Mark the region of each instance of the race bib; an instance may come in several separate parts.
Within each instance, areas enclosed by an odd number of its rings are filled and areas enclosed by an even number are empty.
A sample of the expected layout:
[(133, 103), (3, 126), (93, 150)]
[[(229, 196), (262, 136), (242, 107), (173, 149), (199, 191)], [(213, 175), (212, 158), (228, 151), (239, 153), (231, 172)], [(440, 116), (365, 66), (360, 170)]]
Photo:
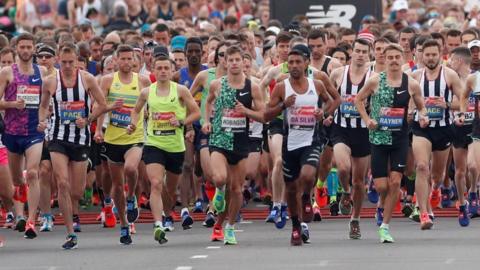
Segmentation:
[(382, 107), (380, 110), (378, 125), (379, 130), (388, 131), (400, 131), (403, 126), (403, 122), (405, 114), (405, 112), (404, 108), (392, 108)]
[(247, 119), (244, 114), (238, 112), (233, 109), (224, 109), (222, 113), (221, 126), (221, 127), (223, 131), (236, 133), (240, 132), (244, 132), (246, 128), (246, 123)]
[(85, 118), (85, 103), (86, 102), (82, 101), (64, 102), (66, 101), (60, 103), (60, 117), (62, 124), (66, 124), (75, 123), (75, 122), (78, 117), (83, 118)]
[(302, 106), (300, 107), (293, 107), (289, 109), (289, 117), (288, 121), (290, 129), (294, 130), (298, 130), (309, 131), (313, 130), (316, 124), (316, 119), (314, 114), (316, 109), (315, 106)]
[(170, 121), (171, 118), (175, 117), (175, 113), (173, 112), (153, 112), (152, 115), (153, 127), (152, 131), (154, 136), (168, 136), (175, 135), (176, 133), (176, 127), (171, 124)]
[(435, 104), (438, 99), (442, 99), (442, 97), (429, 97), (425, 99), (425, 105), (427, 112), (427, 116), (428, 116), (430, 120), (442, 120), (444, 117), (444, 108), (439, 107), (435, 105)]
[(110, 120), (110, 124), (117, 127), (122, 128), (127, 128), (129, 124), (130, 126), (131, 120), (131, 113), (133, 109), (132, 107), (127, 107), (123, 106), (123, 107), (112, 111)]
[(472, 124), (475, 117), (475, 97), (474, 95), (470, 95), (468, 100), (468, 104), (466, 112), (464, 113), (465, 121), (464, 120), (464, 125), (470, 125)]
[(18, 85), (17, 88), (17, 100), (22, 99), (25, 101), (26, 108), (31, 109), (37, 109), (39, 108), (40, 100), (40, 86), (38, 85)]
[(342, 102), (340, 106), (340, 111), (341, 115), (345, 118), (360, 118), (360, 115), (357, 109), (354, 104), (354, 102), (356, 95), (346, 95), (342, 97)]

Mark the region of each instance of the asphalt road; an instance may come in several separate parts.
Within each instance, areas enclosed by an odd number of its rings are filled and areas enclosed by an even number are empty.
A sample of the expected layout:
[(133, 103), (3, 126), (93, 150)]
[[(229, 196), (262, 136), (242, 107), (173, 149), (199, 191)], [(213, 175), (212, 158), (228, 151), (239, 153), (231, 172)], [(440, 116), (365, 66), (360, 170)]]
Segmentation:
[(6, 246), (0, 249), (0, 269), (52, 270), (69, 269), (163, 269), (180, 270), (199, 269), (211, 270), (276, 269), (397, 269), (478, 269), (480, 262), (480, 219), (474, 219), (469, 227), (461, 228), (455, 218), (437, 218), (434, 229), (430, 231), (421, 231), (418, 225), (406, 219), (395, 219), (391, 225), (391, 232), (397, 242), (393, 244), (382, 244), (378, 242), (377, 229), (373, 219), (361, 219), (362, 240), (348, 240), (348, 220), (325, 220), (319, 223), (310, 223), (311, 244), (295, 247), (289, 245), (290, 225), (283, 230), (276, 230), (272, 224), (266, 224), (262, 221), (246, 222), (236, 226), (238, 246), (225, 246), (221, 243), (213, 243), (209, 241), (211, 230), (204, 228), (197, 222), (191, 230), (183, 231), (177, 222), (176, 231), (166, 234), (170, 242), (161, 246), (153, 240), (151, 224), (137, 224), (137, 233), (134, 237), (134, 244), (130, 246), (121, 246), (118, 241), (119, 229), (105, 229), (95, 225), (85, 225), (79, 236), (79, 249), (64, 252), (60, 247), (65, 238), (63, 226), (56, 226), (53, 232), (43, 233), (35, 240), (25, 240), (20, 233), (9, 230), (1, 229), (0, 234), (6, 238)]

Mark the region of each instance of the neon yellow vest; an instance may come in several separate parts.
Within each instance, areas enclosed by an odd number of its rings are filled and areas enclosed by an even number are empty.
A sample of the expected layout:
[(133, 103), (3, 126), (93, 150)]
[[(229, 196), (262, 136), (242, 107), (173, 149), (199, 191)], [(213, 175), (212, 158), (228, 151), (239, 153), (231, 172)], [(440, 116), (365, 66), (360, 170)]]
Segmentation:
[(105, 136), (105, 142), (117, 145), (126, 145), (144, 142), (144, 138), (143, 109), (139, 115), (139, 120), (136, 124), (136, 130), (133, 134), (129, 135), (126, 132), (126, 127), (130, 124), (131, 120), (130, 116), (141, 92), (139, 86), (138, 73), (133, 73), (132, 81), (128, 84), (124, 84), (119, 80), (118, 72), (114, 72), (113, 79), (107, 99), (107, 103), (111, 104), (120, 99), (123, 99), (124, 103), (123, 107), (109, 113), (109, 123), (106, 129)]
[(147, 132), (147, 138), (146, 145), (154, 146), (167, 152), (174, 153), (185, 152), (184, 131), (184, 127), (175, 127), (170, 124), (170, 117), (175, 116), (177, 120), (185, 120), (187, 113), (186, 107), (180, 102), (177, 89), (177, 83), (170, 81), (170, 91), (168, 96), (157, 96), (157, 84), (151, 84), (147, 102), (149, 113)]

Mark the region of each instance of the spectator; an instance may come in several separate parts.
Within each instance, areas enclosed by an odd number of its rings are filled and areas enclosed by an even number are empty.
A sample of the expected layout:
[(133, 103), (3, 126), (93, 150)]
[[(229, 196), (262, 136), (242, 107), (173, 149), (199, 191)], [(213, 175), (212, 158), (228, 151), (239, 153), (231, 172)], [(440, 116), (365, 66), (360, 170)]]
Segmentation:
[(132, 24), (128, 21), (128, 14), (127, 5), (123, 2), (120, 1), (114, 4), (114, 16), (113, 18), (105, 28), (103, 32), (103, 36), (113, 31), (118, 30), (133, 29), (133, 28)]

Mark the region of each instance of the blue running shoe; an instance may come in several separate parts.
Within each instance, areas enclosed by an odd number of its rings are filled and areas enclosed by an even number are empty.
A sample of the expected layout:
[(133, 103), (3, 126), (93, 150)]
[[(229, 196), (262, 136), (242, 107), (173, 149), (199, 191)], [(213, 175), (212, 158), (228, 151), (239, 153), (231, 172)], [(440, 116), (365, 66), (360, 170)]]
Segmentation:
[(280, 211), (277, 206), (273, 206), (271, 210), (269, 215), (266, 220), (267, 223), (275, 223), (275, 222), (277, 219), (277, 217), (280, 217)]
[(477, 217), (479, 208), (478, 207), (478, 201), (477, 194), (473, 192), (471, 192), (469, 193), (468, 204), (468, 212), (472, 218)]
[(129, 223), (133, 223), (138, 220), (139, 216), (139, 208), (137, 202), (136, 196), (135, 196), (131, 199), (127, 199), (127, 220)]
[(285, 226), (287, 222), (288, 217), (287, 206), (288, 205), (282, 205), (280, 209), (280, 216), (275, 221), (275, 225), (277, 229), (283, 229)]
[(208, 212), (206, 215), (205, 219), (202, 225), (205, 227), (209, 228), (214, 226), (216, 219), (215, 221), (215, 217), (213, 213), (212, 212)]
[(81, 232), (81, 230), (80, 219), (78, 215), (74, 215), (73, 218), (73, 226), (74, 232)]
[(133, 243), (130, 233), (128, 225), (127, 227), (123, 227), (121, 228), (121, 232), (120, 243), (123, 245), (129, 245)]
[(383, 222), (383, 215), (384, 209), (382, 208), (377, 208), (377, 210), (375, 216), (377, 226), (381, 226), (381, 225)]
[(68, 250), (72, 249), (76, 249), (78, 247), (78, 243), (77, 236), (74, 234), (69, 234), (66, 239), (67, 240), (62, 246), (62, 248)]
[(469, 224), (470, 220), (469, 215), (467, 209), (467, 205), (461, 205), (459, 208), (459, 216), (458, 218), (460, 226), (465, 227), (467, 227)]
[(173, 223), (174, 225), (173, 218), (170, 216), (166, 217), (164, 217), (163, 222), (163, 227), (165, 231), (170, 232), (174, 231), (174, 227)]
[(308, 225), (306, 223), (302, 222), (301, 225), (301, 235), (303, 243), (307, 244), (310, 243), (309, 230)]
[(200, 199), (198, 199), (195, 203), (193, 210), (193, 213), (202, 213), (203, 211), (203, 207), (202, 200)]
[(441, 188), (441, 195), (442, 193), (441, 202), (442, 208), (446, 208), (450, 207), (451, 203), (451, 201), (452, 193), (450, 188)]
[(193, 220), (191, 216), (189, 214), (188, 209), (184, 209), (183, 211), (182, 209), (182, 226), (184, 230), (190, 229), (192, 228)]
[(368, 194), (367, 192), (368, 199), (371, 203), (376, 204), (377, 204), (379, 199), (379, 195), (374, 186), (374, 182), (375, 181), (371, 180), (368, 189)]

